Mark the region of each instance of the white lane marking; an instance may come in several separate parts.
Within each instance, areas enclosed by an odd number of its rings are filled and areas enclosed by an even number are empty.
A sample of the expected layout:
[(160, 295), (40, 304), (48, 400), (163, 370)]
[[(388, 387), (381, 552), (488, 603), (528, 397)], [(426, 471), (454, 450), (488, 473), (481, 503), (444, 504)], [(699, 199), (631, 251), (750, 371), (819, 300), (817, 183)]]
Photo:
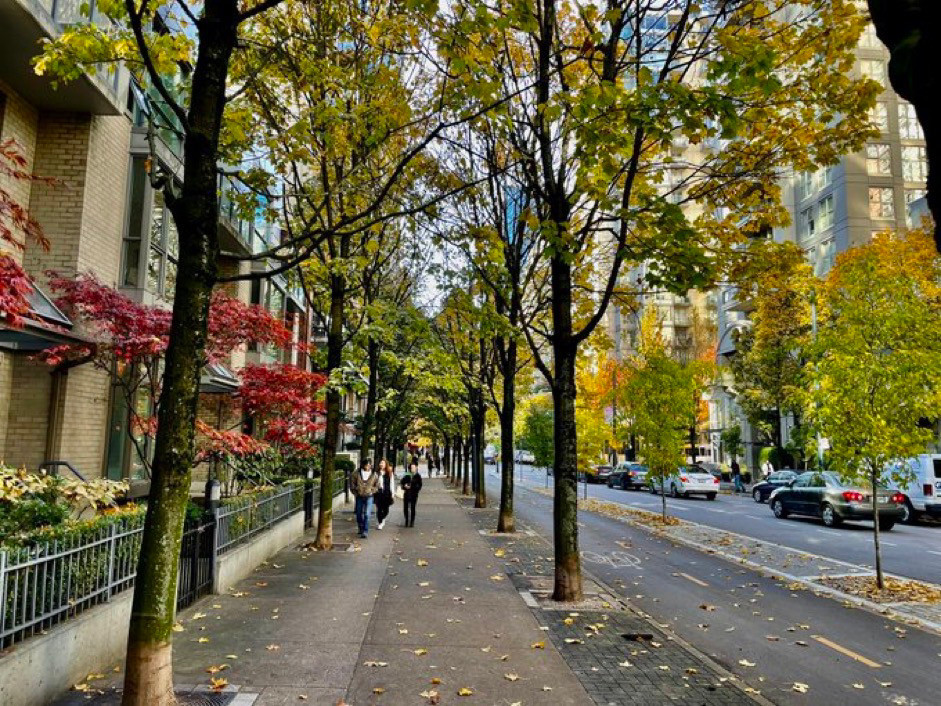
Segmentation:
[(694, 583), (704, 587), (708, 587), (708, 583), (705, 582), (688, 574), (680, 571), (678, 575)]
[(894, 543), (883, 540), (880, 539), (880, 543), (884, 545), (894, 547), (899, 546), (895, 543)]
[(929, 554), (930, 553), (936, 555), (941, 556), (941, 552), (931, 550), (927, 550)]
[(706, 508), (701, 508), (701, 509), (706, 511), (715, 513), (728, 514), (728, 511), (722, 509)]

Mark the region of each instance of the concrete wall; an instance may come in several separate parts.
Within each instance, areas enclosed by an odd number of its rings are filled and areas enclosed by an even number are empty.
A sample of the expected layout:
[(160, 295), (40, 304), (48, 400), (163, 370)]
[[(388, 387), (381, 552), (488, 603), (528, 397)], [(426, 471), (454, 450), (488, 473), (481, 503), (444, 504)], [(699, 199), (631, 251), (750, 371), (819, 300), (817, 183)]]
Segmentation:
[(251, 542), (240, 546), (220, 556), (216, 566), (216, 571), (213, 589), (213, 593), (219, 594), (227, 592), (233, 585), (245, 578), (261, 563), (304, 535), (304, 513), (300, 511), (255, 537)]
[(125, 653), (132, 600), (132, 591), (125, 591), (110, 602), (85, 611), (50, 630), (45, 634), (33, 637), (13, 647), (0, 658), (0, 704), (7, 706), (41, 706), (51, 703), (74, 684), (81, 683), (89, 673), (100, 672), (121, 663)]

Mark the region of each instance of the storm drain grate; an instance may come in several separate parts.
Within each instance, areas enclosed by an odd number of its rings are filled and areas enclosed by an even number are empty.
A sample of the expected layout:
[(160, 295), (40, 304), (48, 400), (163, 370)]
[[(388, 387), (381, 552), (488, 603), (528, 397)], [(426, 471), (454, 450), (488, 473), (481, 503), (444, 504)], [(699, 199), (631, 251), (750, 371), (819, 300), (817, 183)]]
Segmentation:
[(629, 632), (621, 635), (622, 638), (628, 641), (634, 642), (638, 642), (651, 641), (654, 637), (652, 633), (645, 633)]
[(185, 694), (177, 694), (177, 703), (181, 706), (228, 706), (238, 694), (230, 693), (194, 692)]

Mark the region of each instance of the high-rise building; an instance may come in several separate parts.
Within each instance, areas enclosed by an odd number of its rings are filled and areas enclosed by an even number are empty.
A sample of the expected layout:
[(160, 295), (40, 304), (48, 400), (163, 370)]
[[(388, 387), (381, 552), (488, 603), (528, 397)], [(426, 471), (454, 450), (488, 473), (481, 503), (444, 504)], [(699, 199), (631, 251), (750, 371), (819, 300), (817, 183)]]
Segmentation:
[[(924, 136), (913, 107), (891, 90), (887, 76), (889, 53), (877, 38), (874, 27), (870, 24), (862, 35), (857, 51), (854, 77), (870, 77), (885, 87), (869, 117), (879, 132), (858, 152), (844, 156), (837, 164), (809, 173), (792, 174), (783, 183), (783, 197), (792, 217), (790, 227), (777, 229), (772, 234), (775, 241), (796, 243), (803, 249), (817, 276), (824, 277), (833, 266), (836, 255), (854, 246), (864, 244), (880, 231), (902, 229), (914, 225), (911, 206), (925, 195), (927, 164)], [(730, 375), (725, 375), (723, 383), (715, 387), (709, 395), (712, 453), (716, 460), (724, 460), (718, 445), (718, 432), (737, 422), (742, 426), (748, 465), (756, 464), (761, 441), (747, 423), (735, 402)], [(749, 302), (741, 298), (733, 287), (720, 288), (717, 297), (718, 344), (716, 357), (721, 364), (736, 353), (735, 332), (748, 325)], [(785, 435), (789, 429), (791, 420), (783, 419)]]

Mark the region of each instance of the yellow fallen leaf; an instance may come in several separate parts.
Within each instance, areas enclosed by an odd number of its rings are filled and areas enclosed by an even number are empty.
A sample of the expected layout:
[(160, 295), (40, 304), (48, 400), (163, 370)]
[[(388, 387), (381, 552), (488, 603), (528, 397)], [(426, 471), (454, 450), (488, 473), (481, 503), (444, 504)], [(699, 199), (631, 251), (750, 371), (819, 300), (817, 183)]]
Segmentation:
[(181, 632), (185, 630), (185, 629), (181, 623), (177, 622), (172, 626), (172, 630), (175, 632)]
[(570, 617), (566, 617), (563, 621), (565, 625), (569, 626), (573, 624), (574, 624), (574, 619)]
[(738, 664), (744, 667), (752, 667), (756, 666), (756, 663), (751, 662), (746, 659), (742, 659), (738, 661)]
[(192, 620), (196, 621), (206, 617), (206, 614), (201, 612), (197, 612), (192, 616)]
[(667, 665), (661, 665), (657, 667), (659, 668), (658, 669), (662, 671), (670, 671), (670, 667)]
[(416, 563), (418, 564), (416, 565), (420, 567), (424, 567), (428, 566), (428, 561), (424, 559), (418, 559)]
[(372, 690), (374, 694), (379, 695), (380, 695), (385, 692), (385, 689), (381, 687), (376, 687)]
[(854, 689), (856, 689), (860, 690), (865, 689), (865, 685), (861, 683), (855, 683), (852, 685)]
[(460, 696), (469, 696), (474, 694), (472, 693), (474, 693), (472, 689), (466, 687), (462, 687), (456, 692)]
[(618, 666), (623, 667), (629, 667), (634, 666), (630, 662), (625, 660), (624, 662), (620, 662)]
[(686, 668), (685, 673), (691, 675), (695, 675), (699, 673), (698, 669), (689, 667), (691, 668)]
[(228, 684), (227, 679), (223, 678), (214, 678), (216, 677), (210, 679), (210, 684), (213, 691), (219, 692), (223, 691)]
[(506, 553), (504, 549), (497, 549), (494, 553), (494, 557), (500, 558), (504, 557)]
[(799, 693), (807, 693), (810, 687), (806, 684), (798, 682), (795, 682), (792, 686), (792, 690)]
[(211, 640), (207, 637), (199, 637), (197, 641), (199, 643), (207, 643)]
[(438, 685), (442, 683), (441, 679), (437, 677), (432, 677), (430, 681), (430, 683), (434, 685)]
[(565, 638), (565, 643), (570, 644), (584, 644), (584, 640), (583, 640), (579, 638)]
[(388, 662), (372, 661), (365, 661), (363, 666), (374, 667), (384, 667), (388, 666)]
[(490, 576), (490, 579), (494, 581), (502, 581), (504, 580), (504, 576), (496, 574)]
[(543, 641), (539, 641), (541, 642), (536, 642), (531, 644), (531, 648), (534, 649), (544, 649), (545, 647), (545, 642)]
[(206, 669), (206, 672), (210, 674), (214, 674), (218, 673), (227, 669), (229, 665), (225, 664), (216, 666), (216, 665), (211, 666)]
[(280, 646), (276, 644), (270, 644), (265, 647), (269, 651), (276, 651), (280, 649)]
[(513, 673), (504, 673), (504, 678), (512, 682), (519, 680), (519, 676), (517, 674)]
[(418, 648), (413, 651), (415, 655), (420, 656), (426, 655), (428, 653), (427, 649), (423, 648)]

